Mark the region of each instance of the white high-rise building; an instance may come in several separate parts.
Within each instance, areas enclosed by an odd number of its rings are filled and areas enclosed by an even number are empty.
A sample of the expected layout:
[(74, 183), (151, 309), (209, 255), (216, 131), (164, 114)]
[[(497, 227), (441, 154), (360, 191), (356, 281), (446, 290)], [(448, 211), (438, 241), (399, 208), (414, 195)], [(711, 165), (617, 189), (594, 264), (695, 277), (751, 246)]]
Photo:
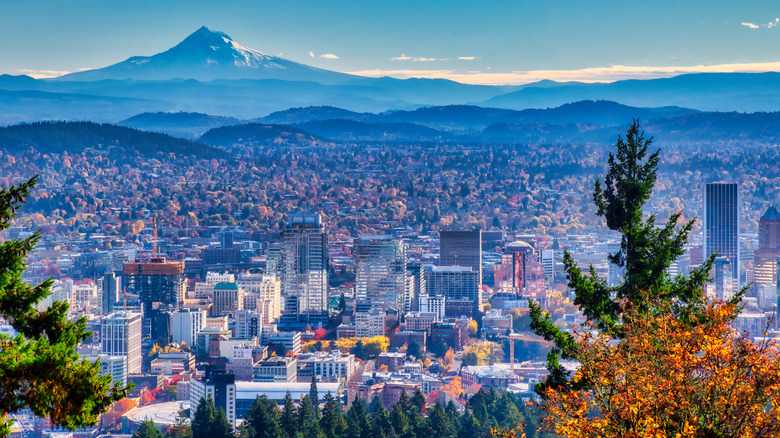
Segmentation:
[(238, 277), (236, 282), (245, 292), (243, 307), (245, 309), (254, 311), (261, 315), (264, 323), (272, 323), (278, 320), (281, 315), (281, 282), (278, 276), (272, 275), (248, 274), (243, 274)]
[(141, 342), (142, 344), (142, 314), (125, 311), (121, 311), (104, 316), (101, 320), (101, 353), (112, 356), (125, 356), (127, 359), (127, 372), (130, 374), (141, 373), (142, 361)]
[(282, 319), (288, 322), (323, 322), (327, 320), (328, 266), (328, 235), (322, 226), (320, 214), (308, 213), (291, 214), (288, 228), (281, 232), (281, 293), (284, 304)]
[(406, 284), (406, 252), (404, 244), (401, 240), (388, 235), (371, 235), (369, 236), (361, 236), (355, 239), (353, 251), (355, 256), (356, 274), (356, 282), (355, 289), (358, 311), (367, 311), (371, 308), (396, 309), (400, 312), (404, 311)]
[(196, 308), (185, 308), (171, 314), (171, 329), (172, 341), (178, 343), (185, 343), (193, 347), (197, 341), (197, 333), (203, 330), (206, 324), (207, 315), (205, 310), (201, 310)]

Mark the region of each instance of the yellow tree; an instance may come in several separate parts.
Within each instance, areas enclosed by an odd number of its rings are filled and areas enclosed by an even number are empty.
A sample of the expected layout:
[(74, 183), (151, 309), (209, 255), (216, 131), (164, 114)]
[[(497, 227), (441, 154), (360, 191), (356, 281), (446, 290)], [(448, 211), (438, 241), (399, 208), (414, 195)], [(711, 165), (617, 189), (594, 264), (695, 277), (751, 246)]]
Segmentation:
[(741, 309), (732, 302), (704, 303), (686, 318), (676, 317), (668, 307), (675, 304), (655, 301), (657, 311), (650, 315), (632, 306), (624, 306), (623, 339), (617, 343), (610, 337), (592, 330), (583, 332), (575, 356), (582, 364), (569, 385), (546, 388), (543, 408), (546, 413), (544, 427), (549, 431), (568, 437), (642, 437), (650, 436), (703, 437), (774, 437), (780, 435), (780, 358), (777, 347), (773, 342), (754, 343), (734, 332), (731, 323)]

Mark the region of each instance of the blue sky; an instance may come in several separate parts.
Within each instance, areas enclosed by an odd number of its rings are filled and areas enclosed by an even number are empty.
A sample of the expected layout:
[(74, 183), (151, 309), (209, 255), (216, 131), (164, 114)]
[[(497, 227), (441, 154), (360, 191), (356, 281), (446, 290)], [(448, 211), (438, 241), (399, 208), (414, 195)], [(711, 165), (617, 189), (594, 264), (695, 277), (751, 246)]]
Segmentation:
[(243, 46), (326, 69), (370, 75), (391, 75), (397, 77), (444, 77), (470, 83), (525, 83), (541, 79), (598, 81), (666, 76), (695, 71), (780, 71), (780, 1), (617, 1), (583, 0), (443, 1), (369, 0), (181, 1), (37, 0), (15, 1), (0, 0), (0, 73), (48, 76), (113, 64), (135, 55), (151, 55), (170, 48), (203, 25), (226, 33)]

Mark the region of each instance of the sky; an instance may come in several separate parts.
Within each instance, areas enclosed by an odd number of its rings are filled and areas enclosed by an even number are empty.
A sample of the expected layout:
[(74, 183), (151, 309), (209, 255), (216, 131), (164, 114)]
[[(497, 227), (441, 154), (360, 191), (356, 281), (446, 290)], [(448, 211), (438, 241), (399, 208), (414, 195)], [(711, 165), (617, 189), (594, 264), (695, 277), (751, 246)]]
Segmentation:
[(446, 78), (474, 84), (522, 84), (544, 79), (594, 82), (661, 77), (700, 71), (780, 71), (780, 1), (660, 0), (605, 1), (601, 0), (475, 0), (407, 1), (278, 0), (268, 1), (137, 0), (131, 1), (97, 0), (0, 0), (0, 73), (49, 77), (76, 71), (107, 66), (136, 55), (149, 56), (172, 47), (203, 25), (227, 34), (243, 46), (325, 69), (371, 76)]

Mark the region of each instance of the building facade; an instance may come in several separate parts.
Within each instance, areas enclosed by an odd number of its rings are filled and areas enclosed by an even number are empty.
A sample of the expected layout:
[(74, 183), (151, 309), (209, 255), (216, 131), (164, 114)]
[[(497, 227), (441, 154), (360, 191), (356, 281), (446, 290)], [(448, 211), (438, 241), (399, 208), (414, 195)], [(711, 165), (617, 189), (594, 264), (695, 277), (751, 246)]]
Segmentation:
[(721, 257), (725, 257), (731, 263), (731, 275), (733, 279), (739, 280), (740, 261), (739, 246), (739, 195), (737, 183), (707, 183), (704, 188), (704, 255), (705, 259), (716, 253)]
[(291, 215), (289, 225), (281, 234), (281, 258), (280, 262), (281, 280), (281, 293), (284, 304), (282, 312), (285, 322), (323, 322), (327, 320), (328, 265), (328, 238), (319, 214), (300, 213)]
[(403, 312), (404, 308), (406, 287), (406, 251), (402, 240), (388, 235), (371, 235), (357, 237), (354, 242), (353, 252), (355, 259), (356, 278), (355, 291), (358, 309), (364, 311), (373, 307), (384, 308), (391, 308)]
[(140, 313), (128, 312), (122, 312), (117, 312), (104, 316), (101, 320), (101, 352), (106, 355), (113, 356), (125, 356), (127, 359), (127, 368), (128, 374), (142, 373), (142, 353), (141, 349), (142, 339), (142, 316)]

